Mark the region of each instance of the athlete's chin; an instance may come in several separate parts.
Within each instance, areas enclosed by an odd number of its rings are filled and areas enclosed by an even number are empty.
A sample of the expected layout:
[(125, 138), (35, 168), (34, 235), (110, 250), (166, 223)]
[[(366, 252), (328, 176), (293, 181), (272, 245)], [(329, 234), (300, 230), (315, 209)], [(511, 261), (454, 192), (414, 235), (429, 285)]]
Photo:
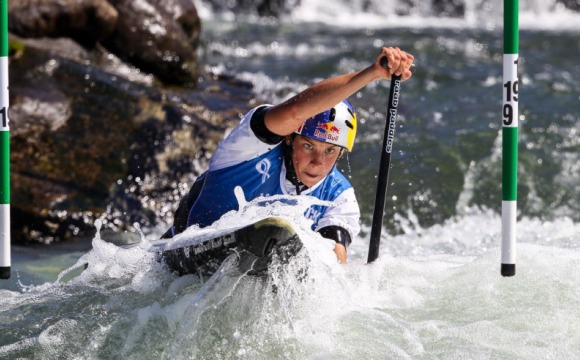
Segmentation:
[(311, 187), (318, 183), (323, 177), (323, 176), (306, 173), (303, 173), (301, 177), (300, 176), (300, 181), (305, 185), (309, 187)]

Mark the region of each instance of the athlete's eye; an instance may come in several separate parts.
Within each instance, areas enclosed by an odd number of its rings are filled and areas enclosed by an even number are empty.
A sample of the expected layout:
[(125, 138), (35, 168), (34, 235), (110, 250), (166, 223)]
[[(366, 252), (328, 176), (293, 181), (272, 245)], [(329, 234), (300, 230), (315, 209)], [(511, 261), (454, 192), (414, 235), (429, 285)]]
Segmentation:
[(304, 149), (310, 151), (314, 150), (313, 149), (313, 145), (309, 143), (304, 143), (303, 146)]
[(327, 155), (331, 155), (335, 153), (336, 152), (336, 148), (332, 147), (327, 149), (326, 150), (325, 152)]

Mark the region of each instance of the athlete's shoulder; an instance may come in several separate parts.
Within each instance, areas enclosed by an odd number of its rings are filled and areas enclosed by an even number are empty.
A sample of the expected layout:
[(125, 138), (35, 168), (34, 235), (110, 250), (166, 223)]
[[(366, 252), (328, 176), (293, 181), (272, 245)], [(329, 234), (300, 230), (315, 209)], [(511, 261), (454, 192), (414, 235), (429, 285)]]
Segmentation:
[(328, 178), (327, 178), (330, 183), (330, 186), (334, 188), (340, 188), (345, 189), (352, 188), (352, 186), (350, 182), (339, 169), (335, 166), (331, 172), (329, 173)]
[(323, 200), (334, 201), (346, 190), (353, 187), (343, 174), (338, 170), (334, 167), (329, 174), (309, 191), (308, 195), (314, 196)]
[(251, 121), (252, 117), (256, 111), (264, 106), (260, 106), (251, 110), (244, 116), (240, 122), (219, 144), (210, 161), (210, 170), (216, 170), (225, 168), (246, 161), (254, 159), (273, 149), (275, 145), (263, 143), (254, 133), (251, 127)]

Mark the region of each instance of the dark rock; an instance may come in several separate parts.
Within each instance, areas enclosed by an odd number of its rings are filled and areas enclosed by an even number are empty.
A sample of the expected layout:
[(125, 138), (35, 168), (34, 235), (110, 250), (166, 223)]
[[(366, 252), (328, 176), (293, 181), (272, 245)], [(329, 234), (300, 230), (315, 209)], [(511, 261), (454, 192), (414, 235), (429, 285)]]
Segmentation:
[(461, 18), (465, 17), (465, 13), (466, 9), (464, 0), (433, 0), (432, 5), (432, 11), (435, 16), (450, 17), (456, 17)]
[(116, 25), (118, 17), (118, 12), (112, 5), (105, 0), (21, 0), (9, 2), (9, 31), (23, 37), (69, 37), (86, 46), (93, 46), (97, 42), (107, 38), (113, 31)]
[(555, 2), (562, 4), (568, 9), (575, 11), (580, 11), (580, 0), (558, 0)]
[[(432, 0), (431, 2), (430, 15), (444, 17), (456, 17), (460, 18), (465, 16), (465, 4), (464, 0)], [(399, 0), (395, 9), (395, 13), (400, 16), (407, 16), (420, 11), (421, 3), (419, 0)]]
[(299, 5), (301, 0), (234, 0), (230, 1), (210, 0), (209, 3), (212, 9), (217, 12), (231, 11), (237, 14), (257, 14), (264, 17), (280, 17), (291, 12), (293, 8)]
[(201, 30), (201, 23), (195, 7), (191, 1), (181, 0), (100, 0), (23, 0), (9, 2), (9, 24), (11, 33), (26, 38), (71, 38), (89, 50), (101, 43), (119, 58), (138, 67), (143, 71), (152, 74), (164, 83), (191, 86), (195, 86), (199, 74), (196, 54)]
[(201, 31), (201, 22), (196, 9), (192, 1), (188, 0), (151, 0), (153, 5), (159, 8), (163, 8), (165, 12), (171, 16), (182, 28), (190, 42), (191, 45), (194, 49), (198, 47)]
[[(121, 74), (132, 74), (122, 62), (110, 62), (110, 54), (102, 49), (87, 51), (72, 41), (63, 39), (17, 40), (21, 42), (21, 50), (14, 52), (10, 60), (10, 87), (12, 218), (13, 239), (16, 244), (31, 241), (48, 243), (94, 233), (94, 219), (102, 217), (105, 228), (120, 230), (129, 229), (134, 221), (147, 225), (171, 222), (171, 212), (197, 175), (206, 168), (209, 157), (222, 137), (225, 129), (234, 125), (246, 110), (252, 95), (250, 85), (236, 81), (216, 80), (205, 74), (197, 90), (182, 88), (167, 89), (153, 86), (144, 78), (131, 81)], [(116, 73), (103, 68), (126, 69)]]
[(155, 0), (112, 0), (111, 2), (119, 13), (119, 19), (112, 35), (103, 41), (104, 46), (122, 59), (135, 65), (146, 72), (154, 74), (162, 81), (168, 84), (175, 84), (193, 86), (197, 81), (198, 73), (196, 52), (201, 26), (195, 7), (187, 2), (178, 0), (167, 1)]

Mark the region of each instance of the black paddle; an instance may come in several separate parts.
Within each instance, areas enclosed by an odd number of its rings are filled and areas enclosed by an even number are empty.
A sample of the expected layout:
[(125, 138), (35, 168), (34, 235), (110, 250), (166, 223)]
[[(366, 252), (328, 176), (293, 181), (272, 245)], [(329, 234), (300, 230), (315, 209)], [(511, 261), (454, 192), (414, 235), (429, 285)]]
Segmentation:
[[(376, 194), (371, 231), (368, 258), (368, 263), (372, 262), (378, 258), (380, 241), (387, 190), (392, 148), (394, 140), (395, 126), (398, 105), (400, 98), (400, 94), (401, 76), (392, 75), (387, 109), (387, 116), (383, 140)], [(380, 61), (381, 66), (388, 69), (388, 59), (384, 56)], [(413, 70), (414, 64), (411, 68)]]

